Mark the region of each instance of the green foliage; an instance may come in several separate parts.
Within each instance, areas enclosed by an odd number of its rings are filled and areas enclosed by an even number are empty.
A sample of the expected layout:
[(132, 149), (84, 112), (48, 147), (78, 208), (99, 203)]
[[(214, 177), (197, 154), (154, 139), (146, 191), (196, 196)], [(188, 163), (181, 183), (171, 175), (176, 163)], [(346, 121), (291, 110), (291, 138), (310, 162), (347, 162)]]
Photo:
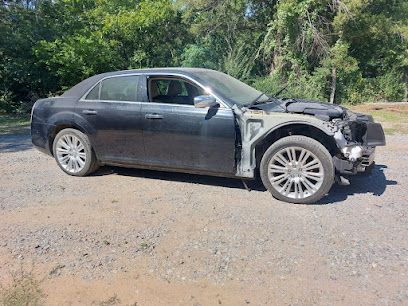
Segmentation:
[[(85, 11), (78, 11), (79, 19), (84, 22), (78, 31), (78, 25), (74, 25), (74, 31), (69, 28), (58, 37), (51, 41), (40, 40), (34, 49), (34, 53), (39, 63), (48, 69), (49, 73), (59, 80), (59, 86), (63, 88), (71, 86), (89, 76), (111, 70), (157, 66), (171, 66), (177, 64), (181, 55), (181, 50), (187, 37), (186, 30), (180, 22), (182, 17), (174, 8), (171, 0), (162, 0), (158, 1), (146, 0), (139, 1), (136, 6), (133, 1), (122, 1), (113, 6), (111, 1), (99, 0), (97, 6), (88, 5)], [(65, 0), (63, 3), (69, 11), (75, 11), (77, 7), (77, 2), (72, 0)], [(64, 23), (69, 24), (70, 19)]]
[(182, 66), (187, 67), (198, 67), (212, 69), (218, 69), (219, 67), (218, 60), (216, 52), (209, 46), (204, 44), (202, 45), (193, 44), (186, 46), (182, 55)]
[(324, 98), (321, 94), (320, 88), (320, 83), (316, 82), (314, 78), (306, 74), (302, 76), (298, 77), (292, 77), (288, 79), (284, 76), (283, 76), (276, 73), (271, 76), (263, 77), (256, 79), (252, 85), (259, 90), (268, 94), (269, 95), (273, 95), (285, 88), (285, 90), (278, 97), (295, 98), (305, 98), (315, 100), (324, 100)]
[(348, 92), (348, 102), (352, 104), (357, 104), (367, 102), (376, 102), (397, 101), (401, 101), (404, 99), (405, 91), (405, 87), (401, 81), (401, 74), (394, 71), (390, 71), (390, 72), (376, 78), (369, 78), (361, 79), (359, 83), (355, 86), (350, 88)]
[(377, 100), (386, 101), (407, 99), (408, 85), (408, 2), (404, 0), (340, 0), (332, 1), (310, 0), (125, 0), (36, 0), (32, 1), (3, 1), (0, 5), (0, 96), (0, 112), (28, 112), (36, 99), (61, 92), (85, 78), (94, 74), (115, 70), (137, 68), (171, 66), (202, 67), (220, 70), (250, 83), (267, 92), (275, 92), (284, 85), (288, 85), (285, 95), (329, 101), (333, 97), (335, 103), (357, 103)]
[(44, 65), (49, 71), (49, 73), (59, 80), (61, 87), (68, 87), (74, 85), (83, 79), (100, 72), (107, 68), (111, 69), (115, 67), (115, 54), (110, 45), (100, 38), (93, 36), (88, 37), (80, 36), (71, 36), (64, 39), (57, 39), (51, 42), (44, 41), (40, 41), (34, 49), (34, 53), (39, 63)]
[[(408, 48), (407, 24), (408, 6), (406, 2), (401, 0), (389, 1), (383, 0), (377, 1), (355, 0), (330, 1), (304, 0), (288, 0), (279, 2), (276, 8), (275, 18), (270, 23), (264, 40), (260, 48), (261, 53), (270, 66), (270, 73), (283, 75), (289, 81), (294, 77), (298, 79), (300, 85), (305, 78), (319, 87), (319, 96), (323, 96), (328, 101), (334, 87), (336, 103), (358, 103), (363, 101), (375, 99), (390, 100), (407, 98), (406, 94), (408, 69), (406, 55)], [(306, 85), (302, 85), (306, 89)]]
[(6, 89), (7, 90), (1, 91), (0, 92), (0, 113), (4, 112), (7, 113), (12, 113), (13, 111), (14, 110), (19, 108), (20, 107), (19, 105), (15, 100), (12, 93)]

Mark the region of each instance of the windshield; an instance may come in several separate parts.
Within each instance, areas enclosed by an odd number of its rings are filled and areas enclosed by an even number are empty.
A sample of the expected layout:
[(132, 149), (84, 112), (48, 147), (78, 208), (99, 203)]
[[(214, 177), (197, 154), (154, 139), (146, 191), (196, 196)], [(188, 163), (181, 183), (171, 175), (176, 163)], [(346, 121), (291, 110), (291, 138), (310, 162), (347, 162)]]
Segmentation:
[(243, 106), (248, 105), (252, 102), (259, 97), (260, 102), (268, 99), (268, 97), (261, 92), (246, 84), (226, 74), (220, 72), (214, 71), (200, 71), (199, 78), (203, 80), (211, 86), (215, 91), (221, 95), (223, 99), (232, 104), (236, 104), (239, 106)]

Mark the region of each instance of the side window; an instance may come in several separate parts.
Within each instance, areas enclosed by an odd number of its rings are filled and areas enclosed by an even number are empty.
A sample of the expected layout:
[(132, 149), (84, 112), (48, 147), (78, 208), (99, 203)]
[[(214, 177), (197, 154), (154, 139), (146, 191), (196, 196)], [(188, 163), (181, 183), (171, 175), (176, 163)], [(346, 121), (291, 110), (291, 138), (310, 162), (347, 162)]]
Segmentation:
[(114, 77), (106, 79), (101, 82), (91, 90), (88, 94), (85, 99), (88, 100), (94, 100), (117, 101), (128, 101), (133, 102), (137, 101), (137, 89), (140, 76), (122, 76), (120, 77)]
[(162, 103), (194, 105), (194, 97), (205, 94), (205, 91), (199, 87), (187, 81), (181, 79), (171, 78), (162, 78), (158, 77), (149, 79), (148, 87), (149, 89), (149, 101), (152, 102)]
[(92, 89), (87, 95), (86, 100), (94, 100), (117, 101), (128, 101), (133, 102), (137, 101), (137, 93), (139, 78), (139, 76), (123, 76), (119, 77), (114, 77), (106, 79)]
[(85, 99), (88, 100), (99, 100), (99, 93), (100, 83), (94, 87), (88, 94)]

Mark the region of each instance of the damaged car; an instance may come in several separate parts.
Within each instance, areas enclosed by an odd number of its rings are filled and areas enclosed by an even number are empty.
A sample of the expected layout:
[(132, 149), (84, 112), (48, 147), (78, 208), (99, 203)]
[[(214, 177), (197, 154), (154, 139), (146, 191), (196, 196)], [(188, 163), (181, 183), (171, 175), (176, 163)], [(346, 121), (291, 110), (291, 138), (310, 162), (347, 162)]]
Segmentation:
[(38, 100), (33, 107), (31, 125), (32, 142), (40, 150), (54, 157), (58, 165), (65, 173), (75, 176), (85, 176), (93, 172), (100, 166), (109, 165), (240, 178), (244, 181), (259, 178), (275, 198), (292, 203), (315, 203), (328, 193), (335, 181), (343, 184), (347, 182), (347, 176), (370, 171), (374, 164), (375, 148), (386, 144), (382, 126), (370, 116), (353, 112), (341, 106), (299, 99), (285, 99), (267, 95), (228, 75), (214, 70), (191, 68), (158, 68), (153, 69), (118, 71), (96, 75), (81, 82), (60, 96)]

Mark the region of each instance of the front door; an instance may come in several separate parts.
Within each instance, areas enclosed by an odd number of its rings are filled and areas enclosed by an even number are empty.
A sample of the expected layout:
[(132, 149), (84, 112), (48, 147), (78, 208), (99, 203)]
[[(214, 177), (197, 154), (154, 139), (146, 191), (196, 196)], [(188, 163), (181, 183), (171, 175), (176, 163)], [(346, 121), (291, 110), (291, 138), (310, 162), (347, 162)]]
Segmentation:
[(187, 80), (168, 76), (164, 77), (153, 76), (147, 79), (148, 97), (149, 103), (142, 103), (143, 136), (147, 163), (163, 167), (194, 170), (216, 173), (235, 174), (235, 118), (231, 109), (219, 106), (210, 108), (194, 108), (194, 96), (205, 94), (203, 89)]

